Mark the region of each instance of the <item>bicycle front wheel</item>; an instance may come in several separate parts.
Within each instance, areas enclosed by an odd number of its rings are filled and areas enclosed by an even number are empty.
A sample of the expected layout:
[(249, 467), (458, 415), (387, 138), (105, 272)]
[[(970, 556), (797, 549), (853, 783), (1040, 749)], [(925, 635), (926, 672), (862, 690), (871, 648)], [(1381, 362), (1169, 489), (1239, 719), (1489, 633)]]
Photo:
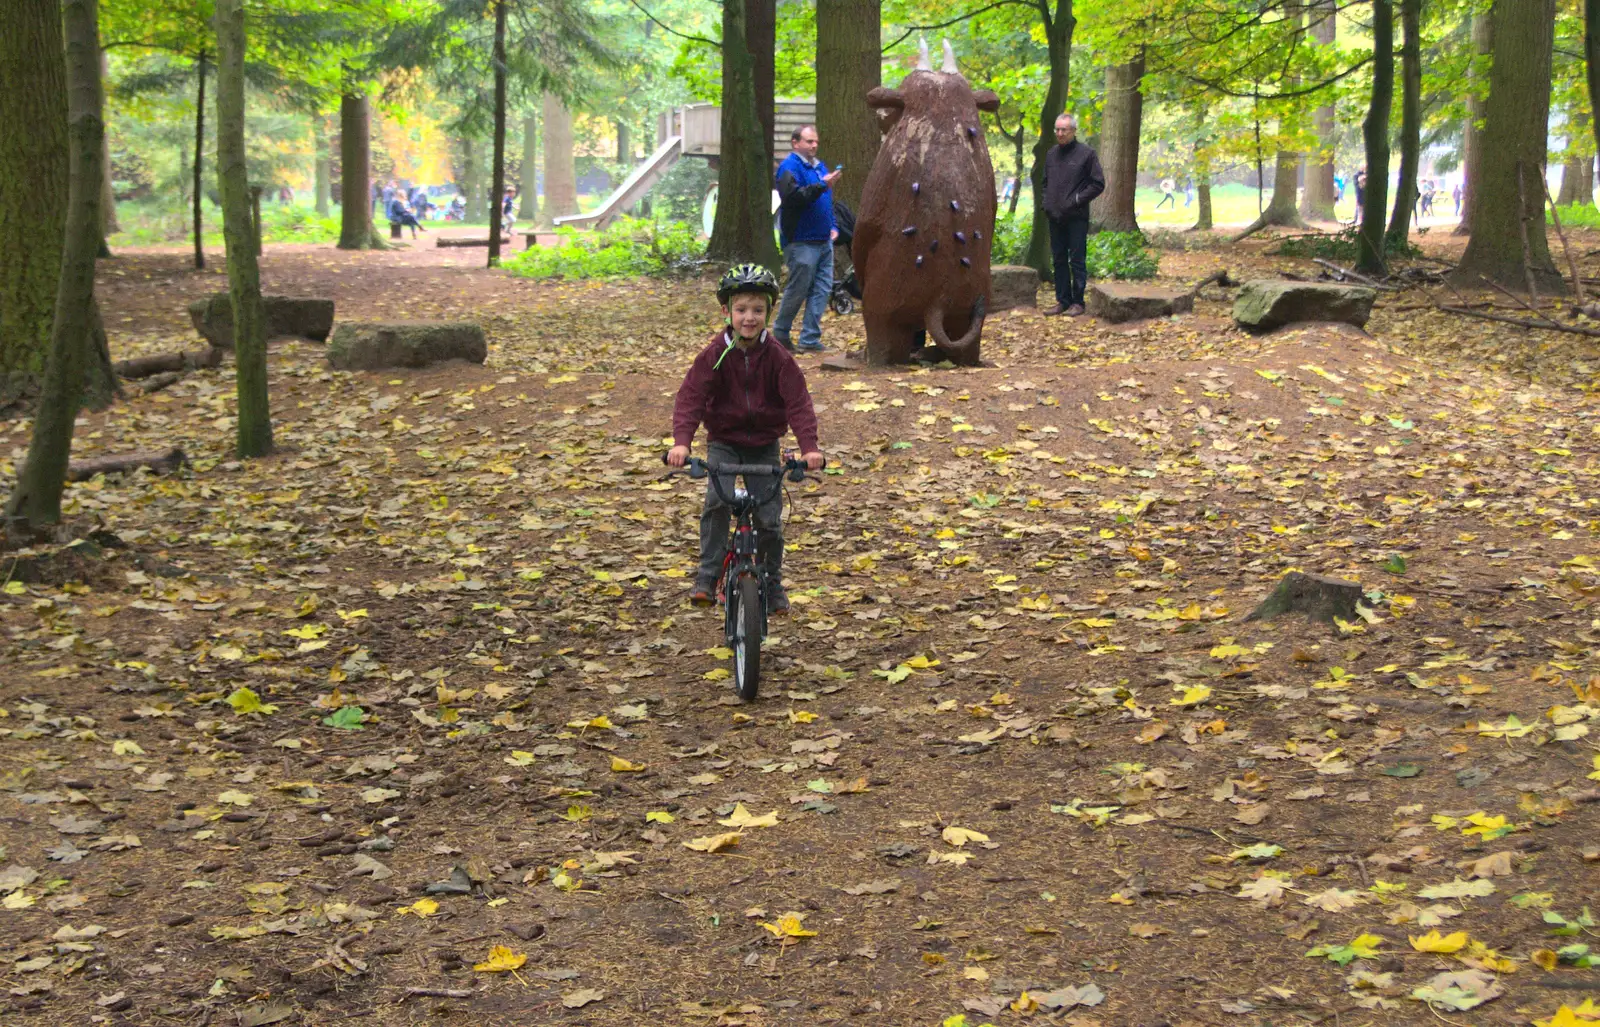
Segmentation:
[(762, 633), (762, 602), (758, 581), (754, 575), (747, 574), (739, 578), (730, 592), (730, 602), (737, 605), (729, 614), (731, 633), (729, 646), (733, 653), (735, 682), (737, 693), (742, 700), (753, 701), (758, 695)]

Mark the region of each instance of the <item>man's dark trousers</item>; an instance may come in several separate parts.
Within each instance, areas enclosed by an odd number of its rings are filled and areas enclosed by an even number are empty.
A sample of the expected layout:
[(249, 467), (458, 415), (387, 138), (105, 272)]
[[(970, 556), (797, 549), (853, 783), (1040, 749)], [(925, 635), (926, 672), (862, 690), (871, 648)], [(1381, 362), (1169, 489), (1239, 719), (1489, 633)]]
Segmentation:
[(1089, 221), (1085, 218), (1062, 220), (1050, 218), (1049, 223), (1056, 301), (1063, 308), (1083, 304), (1087, 280), (1086, 249)]

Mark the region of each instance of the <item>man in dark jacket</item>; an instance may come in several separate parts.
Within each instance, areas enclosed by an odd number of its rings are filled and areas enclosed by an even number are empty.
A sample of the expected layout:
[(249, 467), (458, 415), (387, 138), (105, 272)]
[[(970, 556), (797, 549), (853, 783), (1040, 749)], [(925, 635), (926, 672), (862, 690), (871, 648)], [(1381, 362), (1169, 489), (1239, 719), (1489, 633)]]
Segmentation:
[(817, 353), (825, 349), (820, 340), (820, 320), (832, 289), (833, 259), (833, 240), (837, 234), (830, 189), (843, 169), (830, 170), (816, 156), (819, 143), (815, 125), (803, 125), (791, 134), (792, 151), (776, 169), (776, 186), (780, 196), (780, 240), (789, 276), (771, 333), (786, 349), (793, 349), (790, 338), (793, 321), (803, 302), (805, 310), (798, 350)]
[(1072, 115), (1064, 113), (1055, 120), (1056, 145), (1047, 152), (1044, 164), (1043, 208), (1049, 223), (1057, 303), (1045, 315), (1079, 316), (1084, 313), (1084, 294), (1087, 281), (1086, 248), (1089, 225), (1089, 205), (1105, 188), (1104, 176), (1098, 156), (1092, 148), (1076, 140), (1076, 120)]

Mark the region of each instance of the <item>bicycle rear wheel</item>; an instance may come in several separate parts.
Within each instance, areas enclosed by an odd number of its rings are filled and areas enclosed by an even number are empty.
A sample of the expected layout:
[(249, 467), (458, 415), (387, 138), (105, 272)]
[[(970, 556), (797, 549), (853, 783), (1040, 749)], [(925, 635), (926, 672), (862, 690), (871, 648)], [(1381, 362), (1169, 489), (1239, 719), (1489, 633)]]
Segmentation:
[(740, 577), (729, 591), (729, 602), (737, 605), (729, 613), (730, 636), (728, 645), (733, 652), (735, 685), (738, 696), (745, 701), (753, 701), (758, 695), (762, 633), (762, 600), (755, 575), (747, 574)]

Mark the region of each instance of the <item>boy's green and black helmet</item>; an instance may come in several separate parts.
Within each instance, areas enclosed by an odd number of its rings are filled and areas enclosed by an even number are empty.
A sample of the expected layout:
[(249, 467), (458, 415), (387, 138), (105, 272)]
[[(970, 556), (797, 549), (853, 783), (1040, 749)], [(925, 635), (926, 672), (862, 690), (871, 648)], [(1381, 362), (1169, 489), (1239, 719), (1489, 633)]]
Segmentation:
[(732, 296), (741, 293), (761, 293), (767, 295), (770, 303), (775, 303), (779, 294), (778, 282), (774, 274), (761, 265), (747, 262), (730, 267), (719, 280), (717, 291), (718, 302), (726, 306)]

